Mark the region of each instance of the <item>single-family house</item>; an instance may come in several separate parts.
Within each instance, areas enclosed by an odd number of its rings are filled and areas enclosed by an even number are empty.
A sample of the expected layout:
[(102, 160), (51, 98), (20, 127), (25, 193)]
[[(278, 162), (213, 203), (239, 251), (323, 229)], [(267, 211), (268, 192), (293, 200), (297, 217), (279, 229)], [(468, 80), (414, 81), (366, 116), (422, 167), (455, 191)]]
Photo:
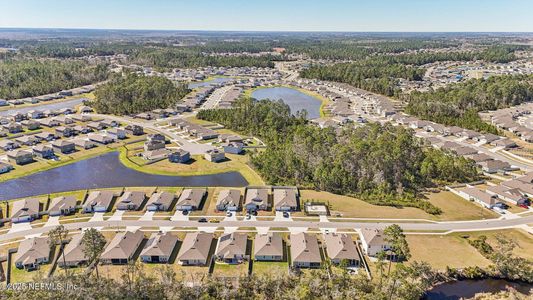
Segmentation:
[(36, 144), (40, 142), (40, 140), (34, 136), (30, 135), (24, 135), (15, 139), (18, 143), (22, 145), (31, 146)]
[(233, 264), (242, 263), (246, 258), (247, 238), (248, 238), (247, 234), (233, 232), (235, 233), (230, 233), (224, 234), (219, 238), (217, 246), (215, 253), (215, 256), (217, 259), (226, 263)]
[(144, 134), (144, 130), (142, 126), (136, 125), (129, 125), (125, 127), (126, 132), (129, 134), (136, 136), (142, 135)]
[(226, 153), (235, 154), (239, 154), (243, 152), (244, 148), (244, 144), (239, 142), (233, 142), (229, 143), (222, 144), (223, 150)]
[(0, 174), (6, 173), (12, 170), (13, 168), (13, 166), (7, 163), (1, 162), (0, 160)]
[(117, 210), (139, 210), (146, 197), (145, 193), (141, 191), (127, 191), (118, 199), (117, 204)]
[(317, 268), (321, 266), (322, 259), (321, 256), (317, 238), (316, 235), (303, 232), (302, 233), (290, 234), (290, 241), (291, 245), (290, 249), (291, 257), (291, 265), (296, 268)]
[(115, 140), (124, 139), (126, 138), (126, 130), (119, 128), (114, 127), (106, 131), (108, 135), (115, 139)]
[(489, 186), (486, 190), (487, 194), (495, 195), (499, 198), (512, 203), (516, 205), (528, 199), (528, 197), (523, 194), (518, 188), (509, 188), (502, 185), (497, 185), (493, 186)]
[(72, 142), (64, 140), (57, 140), (52, 142), (52, 145), (54, 149), (64, 154), (70, 153), (75, 151), (75, 147), (76, 145)]
[(78, 139), (69, 140), (73, 143), (78, 147), (85, 150), (90, 149), (96, 147), (96, 143), (87, 139), (80, 138), (76, 138)]
[(149, 263), (168, 263), (171, 256), (178, 241), (177, 237), (168, 232), (166, 233), (153, 233), (148, 240), (145, 246), (140, 254), (141, 261)]
[(359, 266), (359, 255), (356, 246), (351, 237), (347, 234), (327, 233), (323, 236), (326, 244), (326, 249), (327, 255), (333, 263), (338, 265), (344, 263), (348, 266)]
[(0, 149), (4, 150), (5, 151), (9, 151), (20, 147), (20, 144), (12, 140), (7, 140), (8, 139), (4, 140), (0, 140)]
[(216, 149), (211, 149), (207, 151), (204, 155), (204, 158), (209, 161), (212, 162), (219, 162), (224, 160), (225, 158), (225, 154), (224, 152), (220, 150), (215, 148)]
[(70, 127), (60, 126), (55, 128), (55, 131), (59, 136), (64, 137), (70, 137), (74, 135), (75, 135), (76, 132), (73, 127)]
[(511, 165), (507, 162), (506, 162), (499, 160), (487, 160), (477, 163), (480, 166), (484, 172), (488, 173), (492, 173), (503, 172), (512, 170), (512, 169)]
[(171, 207), (172, 203), (175, 199), (175, 195), (172, 193), (164, 191), (163, 191), (152, 194), (148, 201), (146, 205), (146, 210), (149, 211), (168, 211)]
[(162, 160), (168, 158), (172, 151), (169, 149), (163, 148), (158, 149), (145, 151), (140, 155), (146, 160), (151, 161), (157, 161)]
[(378, 255), (378, 253), (389, 250), (390, 246), (386, 240), (385, 235), (382, 230), (378, 229), (362, 228), (360, 233), (361, 247), (363, 252), (369, 256), (374, 257)]
[(126, 264), (131, 261), (134, 255), (138, 249), (144, 238), (144, 233), (138, 230), (134, 232), (127, 231), (117, 233), (113, 239), (109, 243), (104, 250), (100, 257), (100, 262), (103, 264)]
[(483, 191), (475, 187), (467, 187), (465, 188), (457, 189), (458, 194), (465, 199), (476, 202), (489, 209), (495, 206), (498, 201), (498, 196), (494, 194), (490, 194)]
[(176, 204), (176, 210), (182, 211), (186, 211), (197, 210), (201, 205), (204, 198), (206, 194), (206, 189), (185, 189), (181, 194)]
[(276, 211), (294, 211), (298, 209), (297, 190), (290, 188), (275, 188), (273, 191), (273, 201), (274, 207)]
[(16, 162), (17, 163), (15, 164), (22, 165), (33, 162), (33, 156), (32, 152), (25, 150), (20, 150), (16, 149), (18, 150), (14, 150), (7, 152), (7, 157), (12, 160)]
[(258, 261), (282, 261), (284, 256), (284, 249), (283, 242), (282, 238), (280, 234), (275, 232), (269, 232), (265, 234), (256, 234), (254, 242), (254, 259)]
[(241, 194), (240, 190), (234, 189), (223, 189), (218, 195), (216, 206), (217, 211), (236, 211), (240, 210), (241, 204)]
[(88, 260), (84, 252), (85, 246), (83, 243), (83, 239), (84, 233), (78, 233), (72, 237), (69, 243), (65, 246), (64, 251), (64, 256), (57, 260), (58, 265), (63, 268), (68, 267), (77, 267), (86, 264)]
[(187, 266), (188, 265), (206, 265), (209, 257), (210, 250), (213, 240), (213, 233), (195, 232), (191, 233), (187, 233), (184, 239), (177, 256), (177, 260), (179, 264)]
[(245, 203), (245, 207), (247, 211), (267, 210), (270, 208), (269, 201), (269, 190), (265, 188), (260, 189), (247, 189), (246, 192)]
[(114, 193), (110, 191), (92, 191), (88, 196), (83, 207), (83, 212), (87, 213), (102, 212), (107, 212), (110, 208), (110, 206), (114, 197)]
[(76, 210), (77, 203), (77, 199), (75, 197), (71, 196), (61, 196), (52, 199), (50, 205), (49, 204), (48, 215), (51, 216), (55, 216), (68, 215), (73, 214)]
[(50, 258), (50, 250), (49, 239), (46, 237), (32, 237), (34, 238), (23, 239), (19, 244), (17, 252), (14, 257), (15, 265), (18, 269), (34, 270), (39, 268), (40, 265), (48, 263)]
[(88, 135), (88, 139), (94, 142), (105, 145), (109, 144), (114, 142), (114, 139), (111, 137), (106, 135), (94, 133), (89, 133)]
[(190, 156), (190, 152), (187, 151), (182, 149), (178, 149), (178, 150), (173, 151), (167, 155), (170, 162), (177, 163), (185, 163), (189, 161), (190, 161), (191, 157)]
[(12, 205), (12, 211), (10, 217), (12, 223), (30, 222), (40, 217), (39, 213), (41, 205), (38, 199), (24, 199), (22, 200), (14, 201)]
[(23, 131), (22, 125), (18, 123), (12, 122), (11, 123), (4, 125), (4, 127), (9, 133), (13, 134), (18, 133)]
[(54, 151), (52, 147), (48, 145), (41, 144), (41, 145), (34, 146), (32, 150), (34, 155), (41, 158), (46, 159), (47, 159), (51, 158), (55, 156)]

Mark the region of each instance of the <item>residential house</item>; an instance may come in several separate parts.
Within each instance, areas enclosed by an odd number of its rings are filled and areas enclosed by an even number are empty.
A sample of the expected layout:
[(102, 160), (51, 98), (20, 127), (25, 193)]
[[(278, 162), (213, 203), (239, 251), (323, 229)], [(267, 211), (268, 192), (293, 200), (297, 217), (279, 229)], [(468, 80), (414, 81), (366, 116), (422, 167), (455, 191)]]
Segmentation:
[(52, 147), (53, 145), (54, 149), (64, 154), (70, 153), (75, 151), (75, 147), (76, 145), (72, 142), (64, 140), (57, 140), (53, 142), (52, 143)]
[(223, 189), (218, 195), (216, 206), (217, 211), (236, 211), (240, 210), (241, 204), (241, 194), (240, 190), (234, 189)]
[(13, 166), (7, 163), (1, 162), (0, 160), (0, 174), (6, 173), (12, 170), (13, 168)]
[(77, 267), (86, 264), (88, 260), (84, 252), (85, 246), (83, 243), (83, 239), (84, 233), (78, 233), (72, 237), (69, 243), (65, 246), (64, 251), (64, 256), (57, 260), (58, 266), (63, 268), (68, 267)]
[(219, 260), (231, 264), (235, 264), (242, 263), (246, 258), (246, 253), (247, 243), (248, 237), (246, 233), (231, 233), (223, 234), (219, 239), (215, 253), (215, 257)]
[(93, 130), (98, 131), (105, 129), (107, 127), (101, 122), (95, 121), (87, 124), (87, 126)]
[(125, 127), (126, 132), (129, 134), (136, 136), (143, 135), (144, 133), (144, 128), (138, 125), (129, 125)]
[(36, 130), (40, 128), (41, 124), (40, 122), (33, 120), (25, 120), (21, 122), (21, 125), (26, 126), (27, 129), (30, 130)]
[(291, 248), (290, 246), (291, 259), (291, 263), (293, 267), (298, 268), (317, 268), (321, 266), (322, 259), (321, 256), (317, 238), (316, 235), (302, 232), (302, 233), (291, 234), (290, 236)]
[(506, 187), (502, 185), (497, 185), (495, 186), (491, 186), (486, 189), (486, 193), (497, 196), (499, 198), (514, 204), (516, 205), (523, 202), (529, 198), (523, 194), (518, 188), (512, 188)]
[(191, 157), (190, 156), (190, 152), (187, 151), (182, 149), (178, 149), (178, 150), (171, 152), (168, 156), (169, 161), (173, 163), (185, 163), (189, 161), (190, 161)]
[(208, 260), (211, 247), (213, 239), (213, 233), (195, 232), (191, 233), (187, 233), (184, 239), (177, 256), (177, 260), (180, 265), (206, 265)]
[(114, 193), (110, 191), (92, 191), (88, 196), (83, 207), (83, 212), (87, 213), (100, 212), (107, 212), (110, 208), (110, 206), (114, 197)]
[(54, 140), (57, 138), (55, 134), (50, 132), (42, 132), (35, 135), (34, 136), (41, 141), (49, 141), (49, 142)]
[(31, 146), (36, 144), (40, 142), (41, 141), (37, 138), (31, 135), (25, 135), (15, 139), (16, 141), (22, 145)]
[(0, 140), (0, 149), (4, 150), (5, 151), (9, 151), (20, 147), (20, 144), (14, 141), (5, 139), (7, 140)]
[(12, 223), (30, 222), (40, 217), (39, 213), (40, 211), (40, 203), (38, 199), (24, 199), (22, 200), (14, 201), (12, 205), (12, 210), (10, 218)]
[(30, 119), (37, 119), (42, 118), (44, 117), (44, 113), (42, 111), (36, 110), (29, 110), (27, 113), (27, 117)]
[(204, 158), (209, 161), (212, 162), (219, 162), (224, 160), (225, 158), (225, 153), (222, 151), (218, 149), (210, 149), (204, 154)]
[(378, 229), (362, 228), (360, 233), (361, 245), (362, 251), (367, 255), (373, 257), (377, 257), (378, 253), (389, 250), (390, 246), (388, 242), (386, 242), (385, 236), (382, 230)]
[(74, 136), (76, 132), (73, 127), (69, 127), (61, 126), (55, 129), (55, 131), (59, 136), (64, 137), (69, 137)]
[(484, 161), (477, 163), (481, 168), (482, 168), (483, 172), (490, 173), (494, 173), (501, 172), (510, 171), (513, 169), (509, 163), (507, 162), (502, 161), (498, 160), (486, 160), (488, 161)]
[(501, 147), (505, 149), (509, 149), (512, 148), (517, 147), (517, 146), (515, 142), (511, 140), (506, 138), (502, 138), (491, 143), (493, 145), (497, 147)]
[(18, 123), (12, 122), (11, 123), (4, 125), (4, 127), (9, 133), (13, 134), (18, 133), (23, 131), (22, 125)]
[(265, 234), (259, 234), (259, 233), (255, 236), (254, 247), (254, 259), (258, 261), (282, 261), (284, 256), (284, 249), (283, 242), (282, 238), (280, 234), (275, 232), (269, 232)]
[(326, 251), (328, 256), (333, 263), (338, 265), (345, 262), (348, 266), (359, 266), (359, 255), (355, 244), (350, 236), (346, 234), (327, 233), (323, 236), (326, 244)]
[(90, 127), (82, 125), (77, 125), (72, 127), (75, 132), (76, 133), (87, 134), (93, 131)]
[(164, 148), (160, 148), (160, 149), (151, 150), (143, 152), (141, 155), (145, 160), (152, 161), (157, 161), (162, 160), (168, 158), (172, 151), (169, 149)]
[(126, 191), (118, 200), (117, 206), (117, 210), (139, 210), (146, 197), (145, 193), (141, 191)]
[(109, 243), (104, 250), (100, 257), (100, 262), (103, 264), (126, 264), (131, 261), (134, 255), (138, 249), (144, 238), (144, 233), (138, 230), (134, 232), (127, 231), (117, 233), (113, 239)]
[(232, 142), (230, 143), (226, 143), (222, 145), (224, 153), (236, 154), (239, 154), (243, 152), (244, 150), (244, 144), (242, 143), (236, 142)]
[(121, 128), (112, 128), (108, 130), (107, 129), (107, 134), (116, 140), (123, 139), (127, 138), (126, 137), (126, 130), (125, 130)]
[(77, 199), (75, 197), (71, 196), (61, 196), (52, 199), (50, 205), (49, 204), (48, 215), (51, 216), (55, 216), (68, 215), (73, 214), (76, 210), (77, 203)]
[(73, 124), (74, 122), (74, 120), (73, 119), (63, 115), (55, 117), (54, 116), (54, 120), (58, 121), (58, 122), (63, 124), (66, 125)]
[(176, 246), (178, 241), (177, 237), (167, 232), (168, 233), (153, 233), (150, 237), (145, 246), (140, 254), (141, 261), (149, 263), (168, 263), (171, 256)]
[(55, 127), (60, 126), (60, 122), (51, 118), (47, 118), (39, 121), (42, 126), (50, 127)]
[(269, 189), (247, 189), (246, 192), (245, 203), (245, 207), (247, 211), (267, 210), (270, 208), (268, 196), (269, 193)]
[(89, 133), (88, 135), (88, 139), (94, 142), (105, 145), (109, 144), (114, 142), (114, 139), (106, 135), (94, 133)]
[(206, 189), (185, 189), (181, 194), (176, 204), (176, 210), (183, 211), (188, 211), (195, 210), (199, 209), (206, 194)]
[(297, 190), (290, 188), (275, 188), (273, 191), (273, 201), (274, 207), (276, 211), (294, 211), (298, 209)]
[(175, 199), (175, 195), (171, 193), (163, 191), (152, 194), (146, 205), (146, 210), (149, 211), (168, 211), (171, 207), (172, 203)]
[(78, 139), (69, 140), (73, 143), (78, 147), (85, 150), (90, 149), (96, 147), (96, 143), (87, 139), (78, 138)]
[(491, 209), (496, 205), (498, 198), (496, 195), (487, 193), (475, 187), (465, 187), (467, 188), (457, 189), (458, 194), (465, 199), (476, 202), (487, 208)]
[(115, 127), (119, 126), (119, 123), (117, 121), (113, 120), (109, 120), (105, 119), (107, 120), (103, 120), (100, 122), (103, 126), (108, 127)]
[(47, 159), (51, 158), (55, 156), (54, 151), (52, 147), (48, 145), (41, 144), (41, 145), (34, 146), (32, 150), (34, 155), (41, 158), (46, 159)]
[(33, 270), (38, 269), (41, 264), (45, 264), (49, 262), (50, 256), (50, 250), (49, 239), (46, 237), (32, 237), (34, 238), (23, 239), (19, 244), (17, 252), (14, 256), (15, 266), (19, 269)]
[(33, 153), (26, 150), (13, 150), (8, 152), (7, 153), (7, 157), (12, 160), (16, 162), (16, 164), (21, 165), (22, 165), (33, 162)]

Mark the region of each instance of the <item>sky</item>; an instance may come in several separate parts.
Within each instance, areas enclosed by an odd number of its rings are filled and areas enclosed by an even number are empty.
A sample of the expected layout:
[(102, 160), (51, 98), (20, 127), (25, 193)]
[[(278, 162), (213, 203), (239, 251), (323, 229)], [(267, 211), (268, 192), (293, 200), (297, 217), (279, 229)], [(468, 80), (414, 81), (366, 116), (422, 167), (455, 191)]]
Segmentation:
[(112, 29), (211, 30), (260, 31), (342, 31), (429, 32), (533, 32), (533, 0), (305, 0), (173, 0), (0, 0), (0, 27), (7, 28), (87, 28)]

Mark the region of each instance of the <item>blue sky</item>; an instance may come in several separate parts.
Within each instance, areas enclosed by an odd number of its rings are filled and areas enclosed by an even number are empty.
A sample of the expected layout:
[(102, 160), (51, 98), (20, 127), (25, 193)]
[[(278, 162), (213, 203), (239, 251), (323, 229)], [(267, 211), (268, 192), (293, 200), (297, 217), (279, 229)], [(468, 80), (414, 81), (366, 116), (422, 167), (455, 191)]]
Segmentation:
[(0, 27), (57, 28), (88, 28), (200, 30), (301, 31), (524, 31), (529, 32), (533, 31), (533, 0), (321, 0), (271, 0), (265, 1), (243, 0), (93, 0), (0, 0)]

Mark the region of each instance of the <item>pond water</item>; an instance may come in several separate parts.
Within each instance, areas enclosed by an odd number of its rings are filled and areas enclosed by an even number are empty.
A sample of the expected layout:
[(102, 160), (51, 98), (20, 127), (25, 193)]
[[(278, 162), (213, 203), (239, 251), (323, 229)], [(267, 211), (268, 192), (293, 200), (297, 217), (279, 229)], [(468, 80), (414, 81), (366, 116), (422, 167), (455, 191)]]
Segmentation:
[(320, 111), (321, 101), (317, 98), (306, 94), (301, 92), (296, 89), (284, 87), (271, 87), (269, 88), (261, 88), (256, 90), (252, 93), (252, 97), (259, 100), (265, 99), (274, 100), (283, 100), (290, 108), (292, 113), (294, 114), (298, 111), (306, 110), (308, 119), (320, 118)]
[(239, 187), (245, 186), (249, 183), (239, 172), (231, 172), (211, 175), (193, 176), (171, 176), (147, 174), (128, 168), (121, 163), (116, 152), (106, 154), (67, 165), (16, 179), (0, 182), (0, 200), (5, 200), (59, 192), (88, 189), (118, 187), (139, 186), (216, 186)]
[(494, 279), (484, 279), (482, 280), (464, 280), (445, 283), (438, 285), (425, 294), (427, 295), (423, 299), (438, 300), (454, 300), (464, 298), (472, 298), (477, 293), (491, 293), (506, 290), (511, 287), (520, 292), (527, 294), (533, 286), (523, 283), (515, 283), (504, 280)]
[(193, 89), (196, 88), (210, 85), (215, 84), (224, 83), (232, 80), (234, 78), (228, 77), (216, 77), (212, 79), (199, 82), (195, 82), (191, 83), (188, 85), (189, 89)]
[(10, 110), (0, 111), (0, 116), (6, 116), (14, 112), (26, 113), (31, 110), (42, 110), (40, 111), (49, 110), (58, 110), (64, 108), (73, 108), (81, 103), (85, 100), (89, 100), (86, 98), (78, 98), (54, 103), (50, 103), (46, 104), (46, 103), (29, 106), (17, 108), (16, 106)]

